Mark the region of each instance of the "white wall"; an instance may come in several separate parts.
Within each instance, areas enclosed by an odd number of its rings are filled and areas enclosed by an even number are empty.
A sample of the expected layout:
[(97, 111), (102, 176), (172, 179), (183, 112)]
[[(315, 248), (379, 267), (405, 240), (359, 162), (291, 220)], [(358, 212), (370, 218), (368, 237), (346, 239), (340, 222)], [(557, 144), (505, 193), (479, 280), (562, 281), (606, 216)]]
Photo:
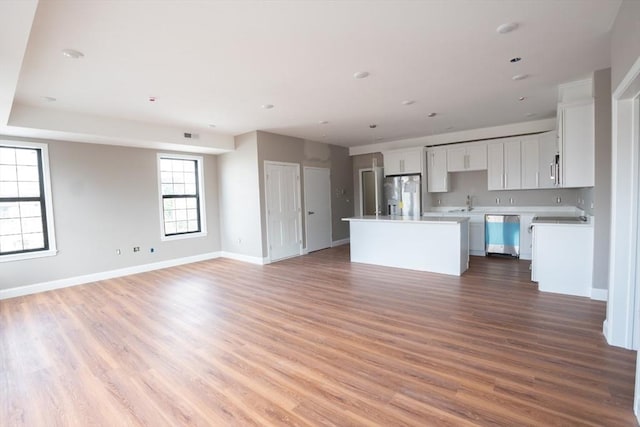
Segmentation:
[(221, 246), (223, 251), (255, 258), (262, 259), (264, 255), (262, 244), (262, 235), (258, 167), (257, 132), (251, 132), (235, 137), (235, 151), (221, 155), (218, 159), (219, 199)]
[[(37, 141), (48, 143), (55, 228), (59, 253), (55, 256), (0, 263), (0, 290), (64, 279), (219, 251), (220, 245), (217, 203), (217, 162), (214, 156), (204, 155), (204, 180), (208, 235), (203, 237), (161, 242), (161, 232), (157, 175), (157, 150), (55, 141)], [(133, 253), (133, 246), (140, 246), (141, 252)], [(122, 255), (116, 255), (116, 249), (121, 249)]]

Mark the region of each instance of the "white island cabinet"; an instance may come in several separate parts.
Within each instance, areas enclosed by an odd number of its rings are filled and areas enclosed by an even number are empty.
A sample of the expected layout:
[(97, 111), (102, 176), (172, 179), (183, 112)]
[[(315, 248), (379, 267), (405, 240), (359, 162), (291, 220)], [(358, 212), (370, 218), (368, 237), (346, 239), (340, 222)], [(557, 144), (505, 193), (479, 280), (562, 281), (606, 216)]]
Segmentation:
[(592, 296), (593, 279), (592, 275), (593, 259), (593, 224), (592, 219), (582, 224), (550, 223), (542, 223), (533, 221), (533, 236), (532, 281), (538, 282), (539, 291), (587, 297)]
[(351, 261), (356, 262), (439, 273), (459, 276), (468, 269), (469, 259), (469, 217), (424, 217), (412, 218), (385, 216), (361, 216), (343, 219), (350, 222), (350, 241)]

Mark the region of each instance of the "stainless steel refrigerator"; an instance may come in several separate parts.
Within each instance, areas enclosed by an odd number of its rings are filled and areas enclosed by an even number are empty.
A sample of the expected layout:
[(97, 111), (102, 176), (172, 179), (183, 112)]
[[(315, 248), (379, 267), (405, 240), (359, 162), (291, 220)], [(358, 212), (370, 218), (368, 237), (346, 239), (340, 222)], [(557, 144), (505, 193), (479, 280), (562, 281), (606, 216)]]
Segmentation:
[(387, 214), (389, 215), (411, 217), (418, 217), (422, 215), (421, 204), (421, 183), (420, 174), (414, 175), (390, 176), (385, 178), (384, 185), (384, 193), (386, 202)]

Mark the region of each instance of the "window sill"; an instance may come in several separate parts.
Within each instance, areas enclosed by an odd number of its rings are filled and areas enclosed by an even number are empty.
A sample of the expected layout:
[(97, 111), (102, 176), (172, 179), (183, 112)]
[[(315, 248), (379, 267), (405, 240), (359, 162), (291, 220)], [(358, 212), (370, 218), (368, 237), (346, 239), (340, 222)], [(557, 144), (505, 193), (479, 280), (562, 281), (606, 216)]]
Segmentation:
[(58, 250), (54, 249), (50, 249), (45, 251), (31, 252), (9, 255), (0, 255), (0, 263), (5, 262), (24, 260), (38, 258), (53, 256), (57, 255)]
[(186, 239), (202, 237), (206, 237), (208, 232), (204, 231), (202, 232), (194, 233), (182, 234), (166, 236), (161, 236), (161, 241), (169, 241)]

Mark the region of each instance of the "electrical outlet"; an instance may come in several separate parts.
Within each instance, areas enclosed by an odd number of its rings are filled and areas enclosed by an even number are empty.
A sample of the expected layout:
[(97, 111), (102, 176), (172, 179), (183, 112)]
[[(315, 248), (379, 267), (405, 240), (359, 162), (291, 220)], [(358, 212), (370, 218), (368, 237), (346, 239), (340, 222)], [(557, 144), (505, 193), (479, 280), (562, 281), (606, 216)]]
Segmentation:
[(134, 247), (133, 248), (133, 252), (138, 252), (140, 251), (140, 247), (138, 246)]
[(496, 197), (496, 204), (500, 204), (500, 198), (498, 197)]
[(121, 255), (121, 250), (120, 249), (116, 249), (115, 253), (118, 255)]
[(511, 197), (509, 200), (510, 204), (513, 205), (514, 203), (514, 199)]
[(561, 198), (559, 195), (556, 199), (556, 203), (559, 204), (561, 203)]

